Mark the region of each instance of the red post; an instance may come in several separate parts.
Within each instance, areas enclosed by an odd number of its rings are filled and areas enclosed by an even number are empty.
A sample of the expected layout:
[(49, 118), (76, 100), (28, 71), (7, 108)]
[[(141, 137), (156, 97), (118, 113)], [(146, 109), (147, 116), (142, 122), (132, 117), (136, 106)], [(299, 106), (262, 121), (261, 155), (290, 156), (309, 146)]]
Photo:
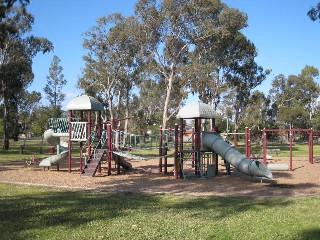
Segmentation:
[(314, 131), (312, 127), (309, 132), (309, 163), (313, 164), (314, 163), (313, 160), (313, 135)]
[(163, 150), (162, 152), (163, 146), (163, 131), (162, 126), (160, 126), (159, 133), (159, 171), (161, 174), (162, 170), (162, 162)]
[(195, 154), (196, 152), (195, 161), (195, 174), (198, 174), (199, 170), (198, 168), (200, 161), (200, 156), (201, 136), (201, 118), (196, 118), (195, 121)]
[(83, 144), (84, 143), (80, 142), (80, 154), (79, 163), (80, 167), (79, 165), (80, 171), (80, 175), (82, 173), (83, 169), (83, 161), (82, 154), (83, 148)]
[(107, 162), (108, 170), (107, 175), (111, 175), (111, 168), (112, 152), (112, 128), (111, 124), (107, 124)]
[(248, 142), (248, 127), (245, 127), (245, 155), (248, 159), (249, 157)]
[(290, 159), (289, 168), (291, 172), (292, 170), (292, 149), (293, 135), (292, 131), (289, 132), (290, 146)]
[(250, 158), (252, 154), (251, 149), (251, 130), (252, 129), (248, 128), (248, 134), (247, 139), (248, 137), (247, 141), (248, 149), (248, 158)]
[(91, 111), (88, 111), (88, 115), (87, 118), (88, 116), (87, 123), (88, 121), (87, 130), (87, 152), (88, 150), (87, 154), (87, 158), (89, 159), (91, 155), (91, 123), (92, 125), (91, 120)]
[(72, 123), (71, 125), (72, 119), (72, 111), (70, 110), (68, 115), (69, 119), (69, 127), (68, 132), (69, 136), (68, 141), (68, 165), (69, 173), (71, 173), (71, 169), (72, 155), (72, 140), (71, 142), (72, 134)]
[(101, 144), (102, 128), (101, 115), (101, 111), (99, 111), (98, 114), (97, 124), (97, 128), (98, 132), (97, 130), (98, 139), (100, 140), (99, 143), (99, 148), (101, 148)]
[(175, 143), (175, 145), (174, 143), (175, 149), (174, 166), (174, 178), (177, 179), (179, 178), (179, 143), (178, 139), (179, 135), (178, 132), (178, 128), (179, 128), (177, 124), (176, 123), (174, 132), (175, 140), (174, 139)]
[(194, 152), (195, 148), (195, 131), (194, 127), (192, 127), (192, 133), (191, 131), (192, 136), (191, 134), (192, 147), (191, 145), (193, 151), (192, 152), (192, 156), (191, 154), (192, 160), (192, 167), (194, 167), (195, 161), (195, 156)]
[(263, 160), (266, 165), (267, 163), (267, 142), (266, 129), (264, 128), (262, 133), (263, 137)]
[(164, 145), (163, 143), (164, 147), (163, 151), (164, 155), (164, 163), (165, 167), (164, 170), (164, 174), (167, 174), (167, 167), (168, 169), (167, 164), (167, 141), (165, 141)]
[(117, 150), (120, 151), (121, 149), (121, 142), (120, 144), (121, 140), (120, 138), (121, 138), (120, 130), (120, 126), (118, 123), (116, 134), (117, 132)]

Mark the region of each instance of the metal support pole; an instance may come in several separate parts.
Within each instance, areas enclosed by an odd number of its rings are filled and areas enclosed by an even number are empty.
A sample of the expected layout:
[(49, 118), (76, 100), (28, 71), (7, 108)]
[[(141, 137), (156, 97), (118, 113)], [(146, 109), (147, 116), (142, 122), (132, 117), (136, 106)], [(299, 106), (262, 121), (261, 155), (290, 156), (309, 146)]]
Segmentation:
[(163, 151), (162, 153), (163, 145), (163, 131), (162, 126), (160, 126), (159, 133), (159, 171), (161, 174), (162, 170), (162, 161)]
[(263, 160), (266, 165), (267, 163), (267, 140), (266, 131), (264, 127), (262, 134), (263, 136)]
[(251, 130), (252, 129), (248, 128), (247, 137), (247, 142), (248, 154), (248, 158), (250, 158), (252, 154), (251, 151)]
[(192, 157), (192, 167), (196, 166), (195, 165), (195, 152), (194, 154), (195, 146), (195, 129), (196, 128), (192, 127), (192, 131), (191, 135), (192, 133), (191, 137), (192, 145), (191, 147), (193, 151), (192, 152), (191, 159)]
[(79, 163), (80, 167), (79, 165), (80, 171), (80, 175), (83, 171), (83, 158), (82, 154), (83, 148), (83, 144), (84, 143), (80, 142), (80, 156)]
[(178, 136), (179, 138), (178, 129), (179, 127), (176, 123), (174, 132), (175, 140), (174, 139), (175, 143), (174, 145), (175, 147), (174, 164), (174, 177), (175, 179), (179, 179), (179, 174), (180, 170), (179, 163), (179, 145)]
[(88, 114), (87, 118), (88, 116), (87, 122), (88, 120), (87, 133), (87, 148), (88, 146), (87, 151), (88, 149), (87, 155), (88, 159), (90, 158), (91, 154), (91, 111), (88, 111), (87, 116)]
[(164, 174), (167, 174), (167, 142), (166, 142), (162, 145), (164, 145), (163, 154), (164, 152), (164, 163), (165, 167), (164, 170)]
[(292, 131), (289, 132), (290, 146), (290, 161), (289, 168), (291, 172), (292, 170), (292, 147), (293, 139), (293, 135)]
[(72, 140), (71, 142), (72, 134), (72, 123), (71, 125), (72, 119), (72, 111), (70, 110), (68, 115), (69, 119), (69, 127), (68, 131), (69, 135), (68, 144), (68, 169), (70, 174), (71, 172), (71, 167), (72, 163), (71, 165), (72, 159)]
[(107, 175), (111, 175), (111, 168), (112, 152), (112, 128), (111, 124), (108, 124), (107, 127), (107, 162), (108, 170)]
[(245, 155), (248, 159), (248, 127), (245, 127)]
[(309, 163), (313, 164), (314, 163), (313, 160), (313, 133), (314, 131), (312, 127), (309, 132)]

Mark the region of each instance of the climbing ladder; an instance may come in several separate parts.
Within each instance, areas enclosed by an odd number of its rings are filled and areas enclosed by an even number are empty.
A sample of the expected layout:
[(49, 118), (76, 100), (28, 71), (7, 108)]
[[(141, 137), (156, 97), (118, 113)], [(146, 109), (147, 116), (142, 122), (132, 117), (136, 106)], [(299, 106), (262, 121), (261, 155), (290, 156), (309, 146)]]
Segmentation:
[(201, 165), (200, 161), (195, 161), (195, 159), (199, 159), (198, 154), (198, 152), (193, 150), (184, 150), (180, 152), (180, 162), (181, 174), (184, 179), (187, 179), (188, 177), (192, 177), (196, 176), (202, 178), (204, 177), (203, 172), (203, 168)]
[(96, 151), (94, 155), (93, 153), (88, 161), (87, 160), (86, 166), (83, 173), (82, 172), (82, 176), (90, 176), (94, 177), (102, 161), (105, 160), (107, 151), (106, 149), (96, 149)]

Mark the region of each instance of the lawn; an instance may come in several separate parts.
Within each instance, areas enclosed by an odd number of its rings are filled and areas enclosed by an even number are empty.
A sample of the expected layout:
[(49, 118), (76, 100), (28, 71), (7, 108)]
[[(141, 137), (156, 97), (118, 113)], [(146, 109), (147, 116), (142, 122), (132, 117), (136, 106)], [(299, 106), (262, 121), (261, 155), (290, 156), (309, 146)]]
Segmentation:
[[(10, 150), (4, 150), (0, 147), (0, 162), (8, 161), (25, 160), (30, 160), (34, 154), (38, 159), (48, 157), (50, 153), (50, 145), (45, 141), (42, 142), (41, 139), (27, 139), (29, 140), (10, 141)], [(134, 148), (131, 152), (132, 154), (143, 157), (150, 158), (158, 157), (159, 153), (158, 146), (154, 145), (155, 142), (153, 142), (153, 148)], [(308, 143), (294, 143), (293, 148), (293, 156), (308, 156)], [(268, 143), (268, 149), (280, 149), (279, 157), (289, 157), (289, 144)], [(253, 143), (252, 146), (252, 150), (253, 154), (258, 155), (262, 155), (261, 146)], [(320, 144), (315, 142), (314, 147), (314, 156), (320, 156)], [(79, 154), (79, 147), (77, 144), (73, 144), (73, 155), (77, 157)], [(245, 148), (243, 143), (239, 142), (239, 151), (243, 153)], [(168, 156), (173, 156), (174, 152), (174, 148), (171, 146), (168, 151)], [(23, 151), (21, 151), (21, 146), (23, 146)]]
[(0, 227), (1, 239), (119, 239), (257, 239), (319, 239), (320, 231), (320, 204), (320, 197), (311, 197), (294, 199), (276, 198), (261, 199), (214, 197), (196, 197), (165, 194), (109, 193), (86, 191), (77, 191), (38, 187), (4, 184), (0, 184)]
[(4, 150), (0, 147), (0, 162), (8, 161), (25, 160), (30, 160), (34, 154), (36, 157), (41, 158), (48, 156), (50, 153), (50, 145), (45, 141), (42, 142), (41, 139), (28, 139), (26, 140), (22, 140), (16, 141), (10, 140), (10, 145), (9, 150)]

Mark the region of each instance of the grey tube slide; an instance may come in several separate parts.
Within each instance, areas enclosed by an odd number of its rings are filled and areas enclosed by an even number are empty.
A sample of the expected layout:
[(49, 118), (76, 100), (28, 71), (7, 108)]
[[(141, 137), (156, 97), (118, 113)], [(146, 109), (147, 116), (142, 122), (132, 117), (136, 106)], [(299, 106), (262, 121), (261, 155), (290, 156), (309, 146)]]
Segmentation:
[(44, 138), (49, 144), (54, 145), (58, 145), (59, 149), (59, 153), (61, 148), (62, 152), (56, 155), (50, 156), (42, 160), (39, 164), (39, 166), (48, 167), (59, 164), (61, 162), (59, 161), (65, 160), (68, 156), (67, 146), (61, 146), (60, 139), (60, 137), (67, 136), (69, 135), (66, 133), (54, 133), (52, 129), (50, 129), (44, 132)]
[(202, 139), (202, 144), (204, 149), (208, 149), (213, 151), (219, 155), (233, 166), (235, 170), (247, 175), (251, 176), (260, 177), (273, 178), (272, 174), (266, 165), (265, 165), (259, 161), (246, 158), (245, 155), (241, 154), (237, 149), (230, 145), (226, 142), (218, 135), (214, 134), (211, 132), (203, 132)]

